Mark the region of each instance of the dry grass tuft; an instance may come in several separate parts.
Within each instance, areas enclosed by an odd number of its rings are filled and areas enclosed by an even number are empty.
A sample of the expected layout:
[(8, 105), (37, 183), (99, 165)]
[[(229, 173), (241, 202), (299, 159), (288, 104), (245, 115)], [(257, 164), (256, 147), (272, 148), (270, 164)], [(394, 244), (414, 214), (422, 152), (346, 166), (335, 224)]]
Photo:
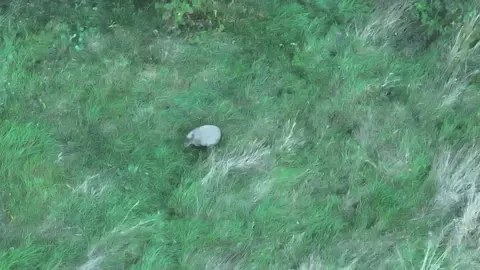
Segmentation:
[[(456, 104), (457, 102), (461, 101), (464, 95), (468, 88), (470, 75), (461, 75), (457, 69), (455, 72), (451, 74), (445, 82), (442, 87), (443, 92), (445, 93), (442, 97), (441, 107), (449, 107)], [(444, 77), (440, 78), (443, 79)]]
[(223, 270), (240, 269), (240, 267), (236, 266), (229, 258), (225, 258), (210, 256), (203, 254), (203, 258), (209, 258), (207, 259), (203, 259), (206, 260), (204, 268), (206, 270)]
[(381, 46), (385, 46), (389, 38), (393, 35), (398, 35), (405, 31), (409, 27), (408, 21), (405, 20), (406, 14), (411, 8), (411, 2), (407, 0), (399, 0), (385, 9), (379, 9), (373, 17), (374, 19), (361, 30), (356, 29), (358, 39), (368, 44), (369, 43), (380, 44)]
[(321, 259), (318, 255), (312, 254), (307, 258), (307, 259), (302, 262), (298, 269), (299, 270), (310, 270), (325, 269), (325, 267)]
[[(476, 36), (480, 31), (480, 14), (467, 19), (461, 27), (455, 37), (454, 41), (447, 54), (447, 65), (449, 69), (454, 70), (460, 68), (467, 72), (471, 68), (469, 65), (469, 60), (480, 52), (480, 42), (473, 43)], [(474, 72), (478, 72), (477, 68)]]
[(217, 154), (217, 152), (212, 152), (208, 159), (209, 172), (202, 179), (202, 185), (207, 186), (218, 186), (228, 173), (234, 170), (239, 170), (244, 171), (254, 169), (266, 169), (268, 162), (268, 158), (271, 153), (271, 148), (264, 146), (263, 142), (255, 140), (245, 145), (240, 144), (223, 154)]
[(74, 233), (76, 228), (67, 225), (63, 218), (58, 218), (52, 214), (48, 214), (40, 225), (36, 227), (36, 230), (41, 237), (45, 239), (50, 239), (48, 240), (54, 241), (57, 239), (64, 237), (69, 237), (71, 241), (77, 241), (82, 236)]
[(118, 83), (128, 79), (131, 73), (130, 68), (130, 62), (124, 55), (119, 55), (115, 60), (108, 59), (104, 60), (106, 68), (107, 69), (102, 77), (105, 85), (109, 86), (113, 86), (118, 84)]
[(124, 258), (128, 252), (132, 252), (131, 247), (135, 250), (142, 247), (136, 245), (136, 241), (141, 241), (144, 236), (150, 234), (152, 225), (156, 220), (151, 218), (146, 220), (140, 221), (132, 226), (125, 225), (131, 211), (138, 206), (139, 202), (136, 202), (132, 207), (125, 217), (123, 219), (114, 229), (105, 233), (103, 237), (96, 242), (90, 249), (87, 254), (88, 261), (78, 268), (76, 269), (90, 270), (99, 269), (103, 269), (102, 264), (106, 261), (114, 260), (121, 265), (118, 258)]
[(309, 257), (304, 260), (297, 269), (300, 270), (316, 270), (331, 269), (352, 270), (357, 269), (357, 259), (354, 260), (344, 267), (334, 267), (330, 265), (325, 264), (317, 253), (312, 253)]
[(152, 119), (155, 114), (155, 107), (151, 104), (136, 104), (136, 109), (133, 113), (133, 122), (138, 123), (143, 123), (148, 122)]
[(288, 120), (284, 126), (282, 130), (281, 134), (277, 141), (277, 147), (278, 151), (283, 152), (294, 152), (297, 148), (302, 146), (306, 142), (303, 138), (303, 129), (297, 130), (296, 129), (297, 122), (290, 120)]
[[(274, 162), (272, 153), (285, 154), (291, 153), (295, 151), (304, 144), (305, 140), (303, 138), (302, 130), (296, 130), (296, 121), (288, 120), (283, 127), (278, 136), (275, 136), (275, 140), (270, 147), (265, 141), (256, 139), (252, 141), (243, 143), (238, 143), (230, 149), (223, 152), (213, 151), (207, 160), (208, 172), (202, 179), (202, 185), (209, 187), (218, 187), (225, 177), (232, 171), (245, 172), (250, 170), (267, 171)], [(264, 187), (259, 189), (258, 198), (263, 197), (270, 188), (271, 183), (268, 181), (262, 183), (258, 183), (258, 187)]]
[(478, 223), (480, 215), (480, 193), (476, 192), (473, 196), (469, 196), (467, 204), (464, 208), (462, 213), (460, 217), (453, 220), (452, 224), (454, 229), (450, 239), (451, 243), (450, 244), (454, 246), (459, 246), (465, 242), (473, 240), (478, 243), (476, 243), (477, 246), (480, 239), (480, 227)]
[[(446, 55), (446, 68), (439, 78), (440, 81), (446, 80), (442, 87), (445, 94), (442, 102), (442, 106), (449, 106), (468, 98), (466, 96), (471, 79), (480, 74), (479, 64), (480, 66), (480, 42), (474, 40), (480, 31), (480, 15), (476, 15), (466, 20), (454, 38), (453, 44), (450, 47)], [(475, 92), (472, 96), (476, 96)]]
[(162, 63), (175, 63), (181, 59), (185, 52), (186, 47), (183, 43), (173, 39), (169, 37), (158, 36), (157, 38), (153, 40), (151, 44), (149, 45), (147, 50), (154, 58), (159, 60)]
[(250, 186), (252, 197), (251, 201), (253, 206), (254, 205), (255, 205), (262, 201), (271, 191), (273, 187), (274, 181), (274, 179), (270, 178), (267, 179), (254, 183)]
[(102, 263), (104, 259), (104, 256), (99, 256), (97, 257), (89, 257), (89, 260), (77, 268), (77, 270), (93, 270), (102, 269), (101, 266)]
[(439, 208), (447, 212), (458, 207), (465, 207), (469, 201), (476, 196), (478, 183), (480, 180), (480, 149), (475, 145), (466, 145), (457, 150), (450, 148), (445, 149), (435, 161), (432, 170), (433, 176), (437, 183), (438, 189), (438, 193), (435, 199), (435, 205)]
[(85, 40), (86, 49), (91, 52), (99, 54), (103, 53), (107, 48), (108, 50), (108, 37), (107, 39), (104, 35), (97, 33), (87, 33)]
[(79, 185), (75, 187), (73, 187), (67, 184), (67, 185), (72, 191), (72, 193), (76, 194), (80, 194), (87, 195), (93, 197), (98, 197), (102, 195), (108, 188), (109, 187), (107, 184), (101, 183), (102, 182), (98, 180), (101, 178), (99, 173), (96, 174), (91, 176), (86, 177), (84, 181)]
[[(480, 179), (480, 149), (475, 143), (465, 145), (458, 149), (446, 148), (435, 161), (432, 170), (432, 175), (437, 183), (438, 193), (435, 199), (435, 207), (445, 214), (453, 214), (452, 220), (442, 231), (436, 244), (429, 243), (421, 269), (441, 269), (443, 263), (446, 259), (453, 264), (452, 269), (460, 269), (460, 265), (471, 265), (475, 264), (476, 255), (472, 256), (472, 251), (476, 251), (480, 250), (480, 227), (478, 222), (480, 217), (480, 193), (479, 189)], [(440, 248), (440, 241), (446, 244), (441, 254), (436, 253)]]
[(152, 65), (145, 65), (144, 69), (136, 76), (141, 79), (140, 80), (140, 81), (146, 83), (154, 81), (160, 77), (160, 73), (158, 68), (156, 66)]
[(427, 249), (424, 256), (421, 267), (419, 268), (422, 270), (433, 270), (442, 269), (442, 266), (449, 252), (449, 248), (445, 249), (439, 256), (438, 254), (439, 248), (441, 241), (442, 237), (439, 238), (441, 239), (432, 240), (431, 238), (428, 242)]

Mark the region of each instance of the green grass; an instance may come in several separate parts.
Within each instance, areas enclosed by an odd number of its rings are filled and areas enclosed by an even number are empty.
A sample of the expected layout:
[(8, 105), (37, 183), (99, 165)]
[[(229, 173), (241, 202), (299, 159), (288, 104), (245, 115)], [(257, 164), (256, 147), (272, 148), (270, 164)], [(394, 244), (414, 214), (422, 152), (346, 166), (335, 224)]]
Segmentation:
[[(443, 269), (476, 269), (478, 247), (480, 198), (476, 189), (480, 178), (480, 148), (474, 143), (479, 133), (480, 109), (478, 69), (480, 62), (478, 9), (461, 10), (462, 22), (445, 29), (428, 48), (421, 40), (428, 29), (408, 27), (416, 22), (408, 1), (391, 10), (374, 1), (245, 1), (241, 3), (210, 0), (181, 27), (162, 21), (161, 10), (145, 5), (141, 10), (121, 1), (84, 1), (76, 7), (61, 3), (36, 1), (26, 7), (21, 0), (2, 8), (0, 24), (0, 269)], [(188, 131), (201, 124), (219, 125), (225, 137), (212, 152), (182, 146)], [(201, 16), (214, 20), (211, 28), (200, 29)], [(219, 12), (215, 18), (209, 7)]]

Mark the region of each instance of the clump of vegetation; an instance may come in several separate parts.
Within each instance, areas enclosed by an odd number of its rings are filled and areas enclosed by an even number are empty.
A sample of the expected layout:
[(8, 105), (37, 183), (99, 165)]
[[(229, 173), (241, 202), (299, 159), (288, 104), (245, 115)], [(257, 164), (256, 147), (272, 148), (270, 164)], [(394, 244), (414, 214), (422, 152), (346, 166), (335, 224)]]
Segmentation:
[[(213, 0), (129, 1), (17, 1), (0, 6), (0, 177), (0, 268), (10, 269), (271, 269), (388, 269), (479, 268), (475, 255), (480, 246), (478, 181), (480, 162), (478, 145), (480, 50), (478, 1), (332, 1), (221, 1)], [(193, 128), (212, 123), (222, 127), (222, 142), (211, 151), (184, 147), (185, 137)]]
[(193, 1), (189, 0), (171, 0), (173, 1), (161, 2), (156, 2), (154, 6), (156, 10), (163, 20), (175, 29), (187, 31), (210, 30), (215, 29), (221, 31), (224, 27), (224, 23), (225, 17), (224, 10), (228, 8), (227, 4), (220, 1), (214, 0), (197, 0)]

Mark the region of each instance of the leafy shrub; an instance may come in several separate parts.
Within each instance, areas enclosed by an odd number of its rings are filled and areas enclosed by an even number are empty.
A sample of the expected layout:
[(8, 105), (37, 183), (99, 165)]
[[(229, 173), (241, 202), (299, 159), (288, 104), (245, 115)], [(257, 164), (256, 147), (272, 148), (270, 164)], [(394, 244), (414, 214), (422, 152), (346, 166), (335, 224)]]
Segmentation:
[(172, 0), (166, 3), (157, 2), (154, 7), (157, 12), (159, 12), (163, 20), (167, 22), (175, 28), (178, 28), (183, 30), (188, 29), (210, 29), (219, 27), (222, 28), (221, 18), (220, 13), (220, 4), (215, 0)]
[(451, 30), (454, 25), (463, 21), (463, 19), (474, 11), (471, 5), (467, 5), (459, 1), (451, 1), (451, 2), (443, 0), (422, 0), (414, 2), (416, 17), (426, 29), (428, 36), (439, 34), (444, 34)]

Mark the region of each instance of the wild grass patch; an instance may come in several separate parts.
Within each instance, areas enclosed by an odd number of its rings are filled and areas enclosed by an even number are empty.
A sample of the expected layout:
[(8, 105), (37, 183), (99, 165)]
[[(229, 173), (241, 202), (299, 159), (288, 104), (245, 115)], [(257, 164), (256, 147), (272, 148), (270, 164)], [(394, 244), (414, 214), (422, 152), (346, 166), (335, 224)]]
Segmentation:
[[(475, 254), (478, 248), (477, 148), (478, 88), (478, 17), (474, 12), (448, 27), (434, 12), (407, 0), (381, 6), (377, 1), (222, 2), (205, 0), (194, 12), (181, 13), (182, 25), (151, 5), (80, 1), (75, 8), (55, 1), (45, 6), (16, 0), (1, 17), (0, 80), (0, 171), (2, 175), (0, 198), (0, 233), (2, 238), (0, 268), (157, 269), (322, 269), (427, 269), (476, 267)], [(209, 123), (222, 128), (222, 142), (212, 150), (182, 147), (189, 129)], [(52, 19), (55, 10), (67, 12)], [(178, 4), (194, 5), (187, 1), (174, 1)], [(424, 20), (414, 16), (419, 10)]]

